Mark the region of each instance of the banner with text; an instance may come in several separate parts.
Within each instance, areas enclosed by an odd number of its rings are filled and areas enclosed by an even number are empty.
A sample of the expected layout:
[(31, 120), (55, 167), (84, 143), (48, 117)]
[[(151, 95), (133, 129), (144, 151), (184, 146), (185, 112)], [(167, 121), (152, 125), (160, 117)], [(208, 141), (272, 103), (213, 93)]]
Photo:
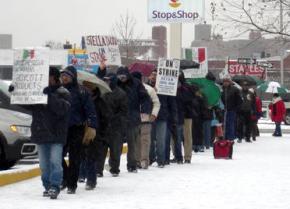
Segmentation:
[(43, 95), (43, 89), (48, 86), (49, 80), (49, 48), (37, 48), (35, 49), (14, 49), (14, 59), (13, 70), (12, 83), (15, 89), (12, 94), (11, 99), (11, 104), (47, 104), (47, 95)]
[(89, 58), (89, 61), (91, 65), (96, 65), (104, 61), (106, 65), (117, 65), (117, 66), (121, 65), (121, 58), (117, 40), (115, 37), (111, 36), (103, 36), (97, 35), (95, 36), (86, 36), (85, 39), (85, 44)]
[(156, 81), (157, 94), (173, 96), (176, 96), (177, 90), (178, 81), (180, 65), (180, 60), (177, 59), (169, 60), (161, 58), (160, 57), (158, 65), (158, 69)]
[(247, 64), (249, 65), (243, 64), (239, 64), (238, 61), (234, 60), (230, 60), (228, 63), (228, 72), (231, 76), (238, 75), (246, 75), (255, 76), (263, 78), (265, 75), (265, 68), (256, 64)]
[(188, 23), (196, 22), (202, 20), (202, 16), (204, 15), (204, 1), (202, 0), (148, 0), (148, 21), (151, 22), (174, 23), (181, 23), (190, 22)]

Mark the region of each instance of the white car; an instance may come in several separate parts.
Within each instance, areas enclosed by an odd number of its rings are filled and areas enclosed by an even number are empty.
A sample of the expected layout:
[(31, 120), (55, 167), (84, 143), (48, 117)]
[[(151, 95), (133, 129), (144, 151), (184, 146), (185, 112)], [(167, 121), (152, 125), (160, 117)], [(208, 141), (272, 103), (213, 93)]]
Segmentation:
[(32, 116), (26, 113), (24, 114), (25, 110), (18, 106), (10, 105), (10, 98), (8, 90), (9, 83), (0, 80), (0, 170), (7, 169), (11, 167), (20, 159), (25, 156), (36, 155), (37, 152), (35, 144), (31, 143), (30, 138), (31, 134), (30, 130), (30, 126), (32, 121)]

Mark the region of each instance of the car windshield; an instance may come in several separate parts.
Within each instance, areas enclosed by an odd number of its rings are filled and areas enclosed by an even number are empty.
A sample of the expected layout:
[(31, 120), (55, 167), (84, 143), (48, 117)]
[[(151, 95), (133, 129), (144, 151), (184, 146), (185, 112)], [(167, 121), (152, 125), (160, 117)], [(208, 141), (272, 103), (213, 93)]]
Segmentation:
[(11, 81), (7, 80), (0, 80), (0, 89), (6, 96), (10, 98), (10, 94), (8, 90), (9, 86), (11, 83)]

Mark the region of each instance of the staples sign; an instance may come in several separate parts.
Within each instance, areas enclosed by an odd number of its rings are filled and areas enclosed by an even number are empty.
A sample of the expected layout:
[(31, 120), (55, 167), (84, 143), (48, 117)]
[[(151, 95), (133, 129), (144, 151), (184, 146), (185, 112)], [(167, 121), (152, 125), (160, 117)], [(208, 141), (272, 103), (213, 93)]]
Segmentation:
[(228, 70), (230, 75), (234, 76), (235, 75), (246, 75), (259, 76), (263, 76), (265, 69), (264, 68), (257, 65), (250, 65), (238, 64), (237, 61), (230, 61)]

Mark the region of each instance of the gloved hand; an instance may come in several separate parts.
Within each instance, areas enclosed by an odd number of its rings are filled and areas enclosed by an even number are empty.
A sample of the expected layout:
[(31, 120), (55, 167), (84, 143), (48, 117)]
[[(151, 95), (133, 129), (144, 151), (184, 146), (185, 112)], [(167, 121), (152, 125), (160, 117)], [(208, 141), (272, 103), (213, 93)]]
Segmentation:
[(85, 129), (85, 133), (83, 139), (83, 144), (87, 145), (89, 144), (95, 139), (96, 135), (96, 129), (92, 128), (87, 126)]
[(59, 96), (67, 100), (71, 99), (70, 98), (70, 93), (67, 89), (63, 87), (59, 87), (56, 92)]
[(43, 90), (43, 94), (48, 95), (50, 92), (50, 88), (49, 87), (45, 87)]
[(10, 93), (14, 91), (15, 89), (14, 85), (11, 84), (11, 86), (10, 84), (8, 90)]

